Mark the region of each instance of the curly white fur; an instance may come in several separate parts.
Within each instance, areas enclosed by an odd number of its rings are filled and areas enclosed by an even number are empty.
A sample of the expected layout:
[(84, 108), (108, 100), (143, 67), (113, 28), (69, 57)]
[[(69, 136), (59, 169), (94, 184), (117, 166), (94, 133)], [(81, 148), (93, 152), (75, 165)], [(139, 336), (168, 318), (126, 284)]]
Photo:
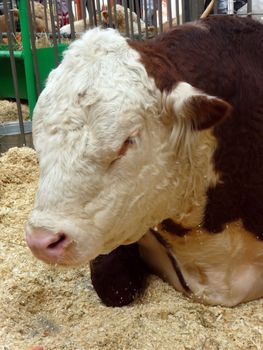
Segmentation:
[[(130, 48), (126, 40), (114, 30), (106, 30), (95, 29), (87, 32), (81, 39), (74, 42), (66, 52), (62, 64), (50, 74), (46, 86), (39, 99), (34, 113), (33, 124), (34, 143), (40, 159), (40, 181), (35, 206), (28, 223), (28, 235), (33, 234), (35, 227), (43, 227), (55, 232), (64, 231), (77, 243), (78, 253), (77, 262), (87, 261), (102, 253), (107, 253), (119, 245), (136, 241), (141, 238), (148, 228), (169, 217), (188, 227), (199, 224), (202, 220), (207, 187), (218, 182), (211, 161), (216, 144), (215, 140), (210, 131), (204, 131), (193, 134), (190, 123), (178, 120), (165, 111), (170, 110), (168, 97), (163, 97), (141, 63), (139, 53)], [(125, 155), (119, 157), (118, 150), (131, 135), (136, 135), (135, 143), (129, 146)], [(189, 95), (200, 93), (189, 85)], [(184, 136), (179, 143), (174, 141), (183, 132)], [(181, 93), (172, 95), (182, 100)], [(176, 91), (182, 91), (180, 83)], [(173, 104), (181, 102), (173, 99)]]

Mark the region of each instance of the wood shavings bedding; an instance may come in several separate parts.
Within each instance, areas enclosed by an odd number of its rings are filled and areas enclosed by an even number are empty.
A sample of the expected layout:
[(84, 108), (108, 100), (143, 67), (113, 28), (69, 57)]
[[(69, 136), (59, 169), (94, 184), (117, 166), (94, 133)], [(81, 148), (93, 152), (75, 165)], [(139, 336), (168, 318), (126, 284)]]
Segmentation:
[(150, 350), (154, 349), (169, 350), (195, 350), (200, 349), (239, 350), (263, 350), (263, 300), (254, 301), (234, 308), (212, 307), (195, 303), (175, 291), (168, 285), (155, 276), (151, 277), (147, 290), (144, 296), (132, 305), (121, 308), (108, 308), (102, 305), (91, 285), (88, 266), (66, 269), (49, 266), (35, 259), (27, 247), (24, 238), (24, 223), (32, 207), (38, 179), (38, 166), (34, 150), (27, 148), (12, 148), (0, 158), (0, 272), (1, 276), (0, 291), (0, 350), (24, 350), (33, 345), (42, 345), (45, 350), (92, 350), (103, 349), (108, 350), (131, 349)]
[[(16, 102), (7, 100), (0, 100), (0, 123), (3, 122), (19, 121), (18, 120), (18, 114)], [(22, 115), (24, 120), (28, 119), (29, 117), (29, 109), (27, 104), (23, 103), (21, 103)]]

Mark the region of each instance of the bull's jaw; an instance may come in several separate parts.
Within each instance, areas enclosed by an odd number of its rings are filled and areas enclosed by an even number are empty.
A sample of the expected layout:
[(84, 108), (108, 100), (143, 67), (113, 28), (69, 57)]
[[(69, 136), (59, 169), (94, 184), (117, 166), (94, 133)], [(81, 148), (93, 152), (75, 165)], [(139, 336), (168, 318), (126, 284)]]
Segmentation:
[[(183, 149), (179, 152), (173, 152), (169, 147), (169, 143), (164, 144), (160, 156), (145, 178), (147, 182), (143, 181), (137, 190), (140, 194), (135, 201), (133, 194), (136, 189), (131, 182), (130, 187), (131, 193), (129, 197), (134, 199), (129, 201), (130, 206), (123, 210), (125, 202), (119, 201), (117, 210), (116, 202), (112, 201), (102, 207), (99, 202), (93, 201), (86, 206), (83, 216), (94, 219), (81, 221), (76, 226), (76, 219), (70, 221), (70, 212), (66, 220), (58, 215), (56, 219), (53, 211), (50, 217), (44, 212), (34, 211), (31, 219), (33, 226), (46, 228), (56, 235), (60, 232), (69, 234), (70, 240), (74, 241), (74, 245), (55, 260), (49, 254), (43, 260), (59, 264), (67, 265), (86, 262), (101, 254), (107, 254), (118, 246), (124, 244), (128, 244), (138, 241), (150, 227), (152, 227), (168, 217), (186, 227), (196, 227), (202, 220), (206, 198), (206, 190), (216, 179), (213, 168), (211, 146), (215, 140), (209, 131), (199, 133), (191, 147)], [(200, 152), (207, 152), (207, 157), (200, 157)], [(64, 224), (50, 227), (50, 222)], [(111, 215), (115, 212), (120, 214), (115, 218)], [(108, 198), (111, 192), (108, 186), (109, 193), (103, 196)], [(201, 168), (201, 173), (193, 170)], [(124, 189), (119, 191), (124, 193), (128, 197)], [(108, 220), (112, 216), (110, 227)], [(32, 231), (28, 230), (27, 234), (31, 235)], [(62, 247), (57, 245), (58, 250)], [(107, 225), (107, 232), (104, 231)], [(166, 167), (161, 166), (166, 163)], [(173, 167), (168, 165), (173, 163)]]

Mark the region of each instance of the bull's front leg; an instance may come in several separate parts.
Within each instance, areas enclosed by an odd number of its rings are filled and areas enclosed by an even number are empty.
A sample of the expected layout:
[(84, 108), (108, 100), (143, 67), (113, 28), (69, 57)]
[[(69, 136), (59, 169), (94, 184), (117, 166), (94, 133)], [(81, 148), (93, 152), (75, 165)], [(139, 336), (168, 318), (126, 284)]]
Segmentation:
[(147, 267), (141, 258), (138, 245), (136, 243), (131, 245), (121, 246), (106, 255), (100, 255), (90, 263), (91, 275), (91, 279), (95, 290), (104, 304), (108, 306), (123, 306), (131, 303), (145, 290), (148, 273)]

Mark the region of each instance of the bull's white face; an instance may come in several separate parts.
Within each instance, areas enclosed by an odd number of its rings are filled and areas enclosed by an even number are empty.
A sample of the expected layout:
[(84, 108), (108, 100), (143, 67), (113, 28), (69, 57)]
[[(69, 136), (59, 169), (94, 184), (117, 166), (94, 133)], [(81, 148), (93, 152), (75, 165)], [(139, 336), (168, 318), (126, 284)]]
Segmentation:
[(70, 264), (86, 262), (100, 254), (107, 253), (122, 244), (128, 244), (139, 240), (149, 227), (168, 217), (173, 217), (178, 222), (192, 226), (200, 222), (205, 201), (206, 188), (217, 181), (211, 161), (215, 147), (214, 137), (205, 131), (196, 131), (210, 126), (226, 114), (229, 107), (225, 102), (205, 94), (185, 83), (180, 83), (168, 95), (163, 96), (147, 73), (138, 53), (130, 47), (125, 39), (112, 30), (103, 31), (96, 29), (88, 32), (79, 40), (73, 43), (67, 52), (61, 65), (51, 73), (36, 106), (33, 119), (34, 144), (40, 159), (40, 180), (34, 208), (27, 224), (27, 242), (36, 256), (50, 263)]
[(168, 186), (168, 182), (161, 174), (165, 171), (161, 154), (166, 146), (164, 141), (167, 137), (167, 131), (161, 120), (161, 96), (148, 76), (139, 60), (138, 54), (130, 48), (123, 38), (110, 31), (89, 31), (83, 39), (74, 43), (67, 53), (62, 64), (50, 74), (47, 84), (38, 101), (33, 118), (34, 144), (40, 160), (40, 180), (34, 208), (27, 225), (27, 237), (33, 237), (38, 231), (64, 234), (71, 239), (66, 256), (55, 262), (68, 263), (77, 263), (90, 260), (100, 254), (109, 252), (119, 245), (137, 241), (145, 232), (148, 227), (160, 219), (158, 192)]

